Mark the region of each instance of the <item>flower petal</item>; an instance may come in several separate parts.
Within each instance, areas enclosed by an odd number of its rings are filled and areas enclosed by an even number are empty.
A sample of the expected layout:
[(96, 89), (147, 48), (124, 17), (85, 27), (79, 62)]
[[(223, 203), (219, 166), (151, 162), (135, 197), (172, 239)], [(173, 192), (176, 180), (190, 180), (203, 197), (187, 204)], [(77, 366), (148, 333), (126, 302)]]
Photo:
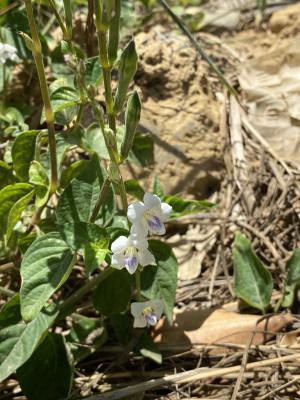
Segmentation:
[(134, 274), (137, 268), (139, 263), (138, 258), (136, 253), (135, 255), (131, 256), (125, 256), (124, 259), (124, 265), (127, 270), (130, 274)]
[(147, 249), (143, 249), (138, 252), (139, 263), (143, 266), (152, 265), (156, 265), (156, 262), (154, 257), (152, 253)]
[(124, 268), (124, 258), (123, 254), (113, 254), (112, 256), (111, 265), (112, 267), (120, 270)]
[(119, 236), (111, 245), (111, 249), (113, 253), (117, 253), (121, 252), (126, 249), (129, 245), (129, 243), (128, 238), (127, 238), (124, 236)]
[(142, 313), (145, 307), (145, 302), (135, 302), (131, 303), (131, 314), (135, 317), (136, 317), (143, 314)]
[(166, 203), (162, 203), (161, 206), (161, 210), (163, 221), (167, 221), (169, 218), (172, 211), (172, 206), (170, 206), (170, 205)]
[(128, 208), (127, 215), (128, 219), (132, 222), (134, 222), (142, 218), (145, 211), (145, 207), (143, 203), (141, 202), (135, 202), (131, 204), (130, 204)]
[(145, 193), (143, 200), (144, 200), (144, 203), (147, 209), (156, 208), (160, 208), (161, 204), (161, 200), (160, 199), (157, 195), (150, 193)]
[(145, 238), (140, 238), (139, 236), (135, 235), (133, 236), (131, 236), (132, 244), (134, 247), (140, 250), (147, 249), (149, 245), (147, 239)]
[(158, 299), (154, 299), (154, 300), (149, 301), (149, 306), (153, 308), (154, 311), (156, 316), (157, 316), (157, 319), (160, 319), (163, 312), (163, 305), (162, 301)]
[(148, 227), (146, 221), (145, 222), (143, 218), (141, 221), (133, 223), (133, 224), (130, 231), (134, 239), (143, 238), (147, 236), (148, 231)]
[(166, 233), (166, 229), (162, 221), (157, 215), (147, 218), (147, 221), (148, 227), (150, 234), (163, 235)]
[(142, 315), (138, 315), (140, 316), (135, 317), (133, 326), (136, 328), (143, 328), (147, 326), (147, 322), (145, 317)]

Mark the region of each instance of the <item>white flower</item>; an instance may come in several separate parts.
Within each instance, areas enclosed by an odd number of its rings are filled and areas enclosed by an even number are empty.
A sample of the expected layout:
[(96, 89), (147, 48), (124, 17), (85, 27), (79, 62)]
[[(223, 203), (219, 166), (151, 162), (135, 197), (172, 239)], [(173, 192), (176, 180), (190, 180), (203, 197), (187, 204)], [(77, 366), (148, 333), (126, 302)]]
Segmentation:
[(115, 268), (120, 269), (126, 268), (129, 273), (134, 274), (139, 264), (143, 266), (150, 265), (155, 265), (155, 259), (152, 253), (148, 249), (148, 242), (145, 238), (139, 239), (131, 235), (128, 238), (124, 236), (119, 237), (112, 243), (111, 248), (113, 253), (111, 266)]
[(134, 317), (134, 327), (140, 328), (145, 327), (148, 325), (154, 326), (160, 318), (162, 314), (163, 310), (163, 303), (159, 300), (150, 300), (152, 301), (140, 302), (135, 302), (131, 304), (131, 313)]
[(8, 44), (6, 44), (0, 43), (0, 64), (5, 64), (6, 60), (17, 61), (18, 57), (17, 56), (17, 49), (14, 47)]
[(150, 193), (145, 193), (144, 198), (143, 197), (144, 202), (136, 202), (130, 205), (127, 213), (128, 219), (132, 222), (131, 233), (138, 236), (146, 236), (149, 232), (150, 234), (163, 235), (166, 231), (164, 223), (168, 220), (171, 212), (172, 211), (172, 207), (166, 203), (162, 203), (158, 196)]

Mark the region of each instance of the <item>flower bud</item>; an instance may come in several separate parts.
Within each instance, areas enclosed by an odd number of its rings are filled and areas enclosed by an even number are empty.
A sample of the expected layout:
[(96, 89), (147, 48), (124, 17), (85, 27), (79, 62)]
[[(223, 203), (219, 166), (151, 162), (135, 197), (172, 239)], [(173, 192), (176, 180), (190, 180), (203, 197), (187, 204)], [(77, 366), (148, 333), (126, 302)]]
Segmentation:
[(93, 107), (93, 112), (94, 116), (97, 121), (102, 121), (104, 118), (104, 112), (102, 108), (99, 104), (94, 104)]
[(135, 91), (130, 97), (128, 101), (127, 106), (125, 117), (125, 133), (121, 147), (121, 156), (122, 160), (126, 159), (132, 147), (136, 130), (140, 120), (141, 110), (141, 102), (138, 93)]
[(89, 85), (87, 89), (87, 94), (90, 100), (94, 100), (97, 94), (97, 90), (95, 86), (93, 85)]
[(114, 132), (109, 128), (105, 128), (105, 140), (107, 147), (114, 149), (116, 149), (116, 140)]
[(119, 71), (119, 80), (116, 94), (114, 107), (116, 113), (120, 112), (122, 108), (125, 101), (127, 92), (129, 85), (133, 78), (136, 72), (137, 68), (138, 56), (136, 51), (135, 44), (134, 40), (131, 40), (123, 52), (121, 58), (118, 71)]
[(30, 37), (30, 36), (23, 32), (19, 32), (19, 35), (24, 39), (26, 46), (29, 49), (27, 50), (33, 51), (33, 41)]

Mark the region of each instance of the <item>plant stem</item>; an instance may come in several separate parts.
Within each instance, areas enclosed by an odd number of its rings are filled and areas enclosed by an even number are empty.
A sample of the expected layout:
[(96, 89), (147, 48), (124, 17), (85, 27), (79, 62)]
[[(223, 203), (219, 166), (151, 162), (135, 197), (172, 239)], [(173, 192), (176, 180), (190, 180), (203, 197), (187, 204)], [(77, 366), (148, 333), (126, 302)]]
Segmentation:
[(6, 66), (4, 62), (3, 67), (3, 82), (2, 95), (1, 110), (1, 114), (4, 113), (5, 109), (6, 97), (7, 86), (6, 79)]
[(51, 176), (50, 193), (54, 193), (56, 191), (58, 184), (57, 166), (56, 143), (55, 136), (54, 119), (54, 115), (51, 104), (50, 99), (45, 72), (43, 60), (42, 53), (41, 43), (39, 38), (37, 28), (35, 23), (32, 5), (31, 0), (25, 0), (26, 11), (31, 33), (33, 43), (32, 46), (32, 52), (35, 62), (38, 74), (41, 92), (45, 109), (45, 117), (48, 129), (49, 144), (51, 167)]
[(101, 188), (100, 193), (94, 208), (91, 216), (89, 220), (89, 222), (95, 222), (95, 219), (96, 221), (100, 209), (102, 204), (108, 193), (108, 192), (110, 186), (110, 182), (109, 177), (106, 177)]
[[(101, 66), (102, 66), (104, 82), (105, 92), (106, 109), (108, 117), (109, 125), (110, 129), (112, 129), (116, 136), (116, 116), (114, 110), (114, 103), (112, 94), (111, 83), (111, 70), (109, 61), (108, 57), (107, 40), (107, 32), (100, 29), (100, 25), (96, 23), (97, 34), (98, 38), (99, 54)], [(111, 160), (115, 167), (118, 172), (119, 178), (118, 187), (124, 211), (127, 212), (128, 204), (125, 187), (120, 171), (118, 163), (114, 154), (113, 158), (110, 149), (108, 148)], [(104, 122), (101, 127), (105, 138), (104, 126)]]
[(234, 87), (230, 83), (218, 67), (206, 53), (202, 48), (197, 40), (193, 36), (184, 23), (173, 11), (165, 0), (159, 0), (159, 1), (163, 7), (185, 35), (187, 36), (193, 46), (204, 60), (205, 60), (214, 71), (217, 75), (219, 79), (229, 91), (232, 94), (236, 97), (238, 97), (238, 94)]
[(141, 272), (138, 266), (138, 268), (135, 273), (136, 288), (137, 294), (137, 301), (142, 301), (143, 299), (141, 293)]
[(117, 269), (107, 267), (104, 271), (89, 281), (83, 286), (81, 287), (59, 305), (60, 313), (57, 319), (62, 319), (71, 313), (76, 309), (76, 304), (87, 294), (98, 286), (100, 282), (101, 282), (111, 275)]
[(63, 20), (60, 15), (60, 14), (57, 9), (55, 2), (52, 0), (48, 0), (48, 2), (52, 10), (63, 33), (63, 36), (65, 40), (69, 40), (69, 37), (67, 29)]

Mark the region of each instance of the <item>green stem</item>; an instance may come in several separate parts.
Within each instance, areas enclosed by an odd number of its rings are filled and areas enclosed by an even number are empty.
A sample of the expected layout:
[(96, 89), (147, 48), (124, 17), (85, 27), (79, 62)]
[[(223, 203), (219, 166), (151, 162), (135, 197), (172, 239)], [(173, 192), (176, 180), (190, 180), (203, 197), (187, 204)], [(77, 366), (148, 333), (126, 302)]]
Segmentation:
[(111, 86), (111, 71), (110, 64), (108, 59), (107, 40), (107, 33), (105, 32), (97, 31), (98, 38), (100, 61), (102, 66), (103, 72), (103, 76), (105, 91), (105, 95), (106, 105), (109, 122), (109, 126), (116, 134), (116, 119), (114, 111), (114, 105)]
[(1, 114), (3, 114), (5, 110), (6, 96), (7, 89), (6, 74), (6, 66), (4, 62), (3, 67), (3, 88), (2, 95), (1, 110)]
[(59, 306), (60, 310), (60, 315), (59, 313), (58, 319), (62, 319), (76, 310), (77, 304), (81, 299), (91, 291), (95, 289), (99, 284), (99, 283), (103, 281), (113, 273), (117, 269), (107, 267), (106, 269), (94, 278), (93, 278), (83, 286), (75, 292), (68, 298), (62, 302)]
[(37, 28), (35, 23), (32, 5), (31, 0), (25, 0), (26, 11), (31, 33), (33, 43), (32, 46), (32, 53), (36, 64), (42, 97), (45, 109), (45, 117), (48, 129), (49, 145), (50, 152), (51, 170), (51, 179), (50, 192), (53, 193), (56, 191), (58, 184), (57, 165), (56, 144), (55, 136), (54, 119), (54, 115), (51, 104), (50, 99), (45, 72), (43, 60), (42, 53), (41, 43), (39, 38)]
[(89, 220), (89, 222), (95, 222), (99, 213), (99, 211), (108, 193), (109, 188), (110, 186), (110, 182), (109, 177), (106, 177), (101, 188), (100, 193), (94, 208), (91, 216)]
[(48, 0), (48, 2), (52, 10), (63, 33), (63, 36), (66, 41), (70, 40), (68, 32), (64, 22), (60, 15), (59, 11), (57, 9), (55, 2), (52, 0)]
[(8, 297), (12, 297), (17, 293), (11, 290), (0, 286), (0, 294), (1, 294)]
[(141, 293), (141, 272), (139, 268), (139, 266), (135, 273), (136, 288), (137, 296), (137, 301), (139, 301), (139, 302), (143, 300)]
[[(111, 128), (116, 135), (116, 117), (114, 111), (114, 103), (112, 94), (111, 83), (111, 71), (109, 62), (108, 58), (107, 39), (107, 32), (101, 31), (98, 23), (96, 27), (97, 29), (98, 41), (100, 62), (103, 70), (103, 75), (105, 91), (106, 110), (108, 115), (109, 124), (110, 130)], [(128, 203), (127, 198), (125, 187), (120, 171), (119, 167), (118, 162), (115, 155), (112, 157), (110, 149), (108, 149), (110, 155), (111, 161), (115, 166), (117, 171), (118, 171), (119, 177), (118, 187), (124, 211), (127, 212), (128, 207)], [(105, 137), (104, 127), (104, 123), (102, 129)]]

